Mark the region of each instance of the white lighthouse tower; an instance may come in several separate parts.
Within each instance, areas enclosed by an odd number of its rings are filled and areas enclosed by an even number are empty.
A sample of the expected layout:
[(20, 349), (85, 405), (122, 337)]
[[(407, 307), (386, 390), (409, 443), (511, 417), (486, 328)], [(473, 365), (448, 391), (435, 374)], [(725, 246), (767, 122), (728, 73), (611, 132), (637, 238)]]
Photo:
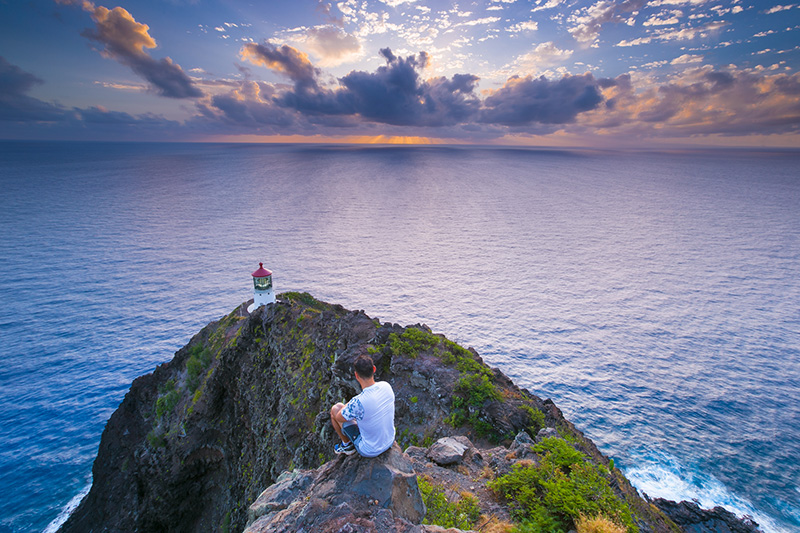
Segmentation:
[(272, 272), (263, 267), (263, 263), (259, 263), (259, 269), (252, 273), (254, 288), (254, 302), (247, 308), (249, 313), (261, 306), (276, 302), (272, 284)]

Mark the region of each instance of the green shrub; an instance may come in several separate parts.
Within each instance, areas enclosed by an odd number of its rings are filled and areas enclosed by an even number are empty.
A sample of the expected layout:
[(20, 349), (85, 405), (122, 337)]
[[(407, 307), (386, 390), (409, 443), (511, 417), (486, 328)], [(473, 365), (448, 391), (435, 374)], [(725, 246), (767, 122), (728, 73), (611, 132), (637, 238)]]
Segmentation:
[(187, 362), (187, 387), (193, 392), (196, 390), (199, 384), (199, 377), (203, 369), (201, 361), (193, 355)]
[(156, 448), (164, 447), (167, 444), (163, 436), (156, 433), (155, 430), (153, 430), (147, 434), (147, 440), (151, 447)]
[(178, 391), (173, 389), (164, 396), (159, 397), (156, 403), (156, 415), (160, 418), (167, 414), (172, 412), (177, 404), (180, 396)]
[(462, 376), (458, 381), (455, 388), (455, 392), (463, 394), (467, 405), (476, 406), (481, 406), (486, 400), (499, 400), (501, 397), (496, 388), (484, 372), (479, 374), (467, 374)]
[(529, 422), (529, 430), (532, 436), (536, 436), (541, 429), (545, 427), (545, 416), (543, 412), (528, 405), (522, 405), (521, 408), (528, 414)]
[(404, 428), (397, 437), (397, 441), (404, 450), (410, 446), (414, 446), (418, 445), (419, 441), (418, 436), (407, 428)]
[(165, 383), (160, 386), (159, 387), (159, 394), (164, 394), (170, 391), (175, 389), (176, 383), (174, 378), (172, 378)]
[(430, 349), (436, 347), (441, 341), (440, 337), (413, 327), (409, 327), (402, 334), (403, 339), (410, 343), (416, 351)]
[(586, 456), (574, 449), (561, 439), (548, 437), (535, 446), (533, 450), (542, 455), (538, 466), (515, 465), (511, 473), (488, 483), (491, 488), (501, 494), (513, 505), (513, 514), (525, 527), (524, 531), (551, 531), (555, 533), (562, 533), (574, 528), (576, 520), (583, 515), (591, 517), (603, 515), (626, 526), (629, 532), (637, 531), (627, 505), (615, 495), (601, 469), (587, 460)]
[(284, 299), (296, 301), (302, 303), (311, 307), (319, 308), (324, 307), (325, 304), (315, 298), (307, 292), (300, 292), (291, 291), (280, 294), (280, 297)]
[(425, 479), (418, 477), (418, 482), (421, 494), (427, 510), (426, 514), (423, 520), (424, 524), (438, 525), (447, 528), (454, 528), (469, 530), (477, 523), (480, 517), (480, 509), (477, 498), (473, 495), (465, 492), (454, 502), (450, 501), (441, 486), (432, 484)]
[(586, 456), (575, 449), (562, 439), (553, 437), (543, 439), (534, 446), (534, 451), (538, 454), (544, 455), (547, 461), (568, 472), (571, 467), (582, 462)]
[(212, 358), (212, 354), (211, 350), (198, 344), (190, 351), (191, 355), (186, 364), (187, 372), (187, 387), (190, 391), (194, 392), (197, 388), (200, 382), (200, 377), (203, 371), (210, 365)]
[(440, 337), (414, 327), (409, 327), (401, 334), (393, 333), (389, 335), (389, 347), (392, 355), (405, 355), (416, 358), (420, 352), (430, 350), (437, 347), (441, 341)]
[(392, 333), (389, 337), (389, 343), (392, 355), (399, 355), (404, 354), (416, 359), (417, 353), (409, 342), (402, 340), (398, 334)]

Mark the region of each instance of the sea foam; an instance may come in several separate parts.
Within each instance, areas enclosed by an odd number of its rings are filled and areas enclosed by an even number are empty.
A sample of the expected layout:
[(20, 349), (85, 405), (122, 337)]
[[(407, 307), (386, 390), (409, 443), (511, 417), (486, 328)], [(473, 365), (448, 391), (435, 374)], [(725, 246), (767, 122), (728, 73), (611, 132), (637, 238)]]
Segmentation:
[(89, 492), (91, 487), (91, 483), (89, 483), (65, 505), (59, 514), (43, 531), (43, 533), (54, 533), (64, 524), (71, 514), (79, 505), (83, 499)]
[(674, 457), (666, 453), (660, 452), (647, 457), (640, 459), (635, 466), (623, 469), (626, 476), (639, 491), (652, 498), (662, 498), (678, 502), (686, 500), (695, 502), (702, 508), (709, 509), (720, 506), (740, 517), (748, 517), (755, 521), (765, 533), (791, 533), (791, 531), (779, 524), (769, 516), (755, 508), (750, 501), (735, 494), (719, 480), (712, 475), (685, 467)]

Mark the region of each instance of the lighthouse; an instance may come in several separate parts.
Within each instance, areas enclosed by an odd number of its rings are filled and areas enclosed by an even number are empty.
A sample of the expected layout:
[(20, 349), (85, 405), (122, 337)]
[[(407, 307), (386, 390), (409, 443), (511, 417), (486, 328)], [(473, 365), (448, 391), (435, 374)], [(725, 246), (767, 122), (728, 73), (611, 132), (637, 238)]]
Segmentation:
[(272, 284), (272, 272), (263, 267), (263, 263), (259, 263), (259, 268), (252, 274), (254, 286), (254, 302), (248, 308), (248, 313), (261, 306), (276, 302)]

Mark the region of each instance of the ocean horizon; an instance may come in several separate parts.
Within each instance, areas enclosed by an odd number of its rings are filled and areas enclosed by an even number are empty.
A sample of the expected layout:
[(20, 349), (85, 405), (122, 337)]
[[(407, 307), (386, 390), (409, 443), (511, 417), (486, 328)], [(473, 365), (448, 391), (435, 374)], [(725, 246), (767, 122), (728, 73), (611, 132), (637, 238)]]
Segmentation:
[(676, 500), (695, 500), (705, 507), (720, 506), (755, 519), (767, 533), (783, 533), (800, 529), (800, 268), (800, 150), (715, 150), (621, 151), (445, 146), (410, 146), (105, 143), (1, 141), (0, 249), (0, 356), (5, 363), (0, 369), (0, 482), (11, 490), (0, 506), (0, 531), (54, 531), (90, 488), (92, 464), (104, 425), (134, 380), (167, 360), (201, 328), (252, 297), (251, 273), (261, 262), (272, 271), (276, 293), (299, 290), (383, 320), (404, 324), (422, 323), (477, 352), (525, 389), (553, 401), (645, 494)]

